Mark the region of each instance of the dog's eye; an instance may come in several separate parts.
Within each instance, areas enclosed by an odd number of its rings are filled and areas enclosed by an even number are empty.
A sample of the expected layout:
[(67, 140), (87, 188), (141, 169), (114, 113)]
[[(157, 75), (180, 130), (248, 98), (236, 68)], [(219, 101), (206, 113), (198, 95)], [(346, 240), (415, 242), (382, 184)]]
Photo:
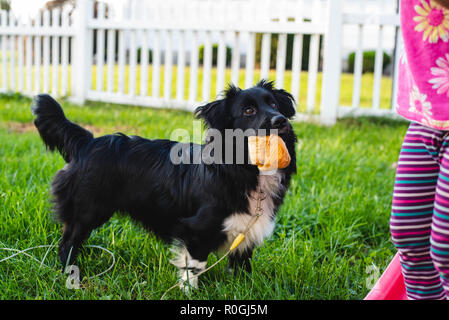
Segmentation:
[(256, 113), (256, 109), (255, 108), (251, 106), (252, 107), (245, 107), (244, 110), (244, 114), (247, 115), (254, 115)]

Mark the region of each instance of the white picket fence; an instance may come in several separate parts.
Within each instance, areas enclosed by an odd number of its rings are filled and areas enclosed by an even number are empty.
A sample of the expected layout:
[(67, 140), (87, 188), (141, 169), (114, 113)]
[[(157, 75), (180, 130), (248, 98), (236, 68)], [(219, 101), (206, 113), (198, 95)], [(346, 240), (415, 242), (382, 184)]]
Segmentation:
[[(65, 11), (44, 11), (37, 19), (25, 21), (11, 12), (0, 12), (0, 61), (1, 67), (0, 92), (15, 91), (30, 95), (46, 91), (56, 96), (66, 96), (80, 104), (88, 100), (146, 106), (192, 110), (200, 104), (215, 98), (225, 87), (226, 83), (231, 82), (247, 88), (263, 78), (275, 79), (276, 87), (289, 90), (299, 102), (297, 119), (317, 119), (325, 124), (333, 124), (338, 117), (350, 114), (393, 115), (392, 103), (387, 106), (381, 105), (383, 42), (383, 27), (399, 27), (398, 14), (345, 14), (342, 0), (271, 1), (267, 0), (218, 0), (213, 2), (200, 0), (128, 1), (126, 8), (118, 13), (101, 1), (96, 7), (93, 0), (78, 0), (76, 9), (72, 17)], [(347, 25), (357, 25), (360, 31), (359, 38), (354, 40), (356, 52), (351, 106), (342, 106), (340, 102), (340, 89), (342, 70), (342, 44), (343, 28)], [(372, 89), (372, 107), (361, 106), (363, 38), (363, 30), (368, 25), (375, 25), (379, 29)], [(286, 70), (287, 35), (293, 35), (293, 51), (291, 57), (291, 70)], [(302, 66), (304, 35), (310, 35), (308, 66)], [(272, 48), (273, 34), (277, 34), (276, 65), (274, 70), (270, 70), (270, 56)], [(256, 61), (256, 35), (261, 35), (261, 49), (260, 60)], [(213, 66), (213, 43), (218, 43), (217, 64)], [(228, 69), (226, 59), (227, 45), (231, 46), (231, 61)], [(205, 46), (202, 67), (199, 61), (199, 48)], [(392, 101), (395, 93), (393, 88)]]

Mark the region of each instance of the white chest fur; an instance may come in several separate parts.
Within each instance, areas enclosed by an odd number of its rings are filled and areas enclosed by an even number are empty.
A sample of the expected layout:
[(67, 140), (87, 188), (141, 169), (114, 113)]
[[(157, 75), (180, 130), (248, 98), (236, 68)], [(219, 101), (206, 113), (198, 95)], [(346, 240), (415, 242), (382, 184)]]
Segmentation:
[[(263, 214), (258, 219), (250, 229), (242, 243), (235, 249), (239, 251), (244, 251), (249, 248), (262, 244), (265, 238), (271, 235), (274, 228), (274, 207), (273, 198), (279, 197), (279, 193), (283, 187), (281, 183), (281, 172), (277, 172), (270, 175), (260, 175), (258, 183), (261, 191), (266, 194), (266, 198), (260, 203), (263, 210)], [(255, 213), (257, 206), (257, 192), (255, 191), (248, 197), (249, 203), (249, 214), (236, 212), (226, 219), (223, 224), (223, 230), (227, 235), (227, 242), (222, 249), (227, 250), (232, 242), (238, 234), (243, 232), (251, 221), (252, 217)]]

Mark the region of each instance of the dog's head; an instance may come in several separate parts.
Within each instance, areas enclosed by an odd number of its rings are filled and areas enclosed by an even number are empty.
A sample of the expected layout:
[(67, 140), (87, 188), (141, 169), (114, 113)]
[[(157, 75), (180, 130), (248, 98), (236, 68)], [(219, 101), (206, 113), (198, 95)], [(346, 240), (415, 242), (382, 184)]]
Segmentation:
[(285, 135), (292, 131), (292, 127), (289, 121), (295, 114), (294, 99), (291, 94), (282, 89), (275, 89), (272, 82), (262, 80), (255, 86), (251, 88), (243, 90), (231, 85), (225, 92), (224, 98), (199, 107), (195, 111), (195, 116), (204, 120), (208, 128), (223, 131), (226, 129), (240, 129), (244, 131), (248, 129), (258, 130), (263, 129), (268, 131), (277, 129), (280, 136)]

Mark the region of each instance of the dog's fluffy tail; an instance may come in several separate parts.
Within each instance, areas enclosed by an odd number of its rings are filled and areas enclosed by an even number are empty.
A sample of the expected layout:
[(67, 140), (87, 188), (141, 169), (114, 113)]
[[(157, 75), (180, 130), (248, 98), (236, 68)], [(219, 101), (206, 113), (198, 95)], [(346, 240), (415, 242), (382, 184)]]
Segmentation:
[(80, 150), (89, 142), (93, 139), (92, 133), (77, 125), (69, 121), (65, 116), (61, 107), (51, 96), (44, 94), (39, 94), (34, 100), (34, 102), (31, 108), (33, 113), (36, 117), (34, 123), (38, 130), (41, 137), (48, 149), (54, 151), (56, 148), (66, 161), (69, 162), (74, 158), (76, 158)]

